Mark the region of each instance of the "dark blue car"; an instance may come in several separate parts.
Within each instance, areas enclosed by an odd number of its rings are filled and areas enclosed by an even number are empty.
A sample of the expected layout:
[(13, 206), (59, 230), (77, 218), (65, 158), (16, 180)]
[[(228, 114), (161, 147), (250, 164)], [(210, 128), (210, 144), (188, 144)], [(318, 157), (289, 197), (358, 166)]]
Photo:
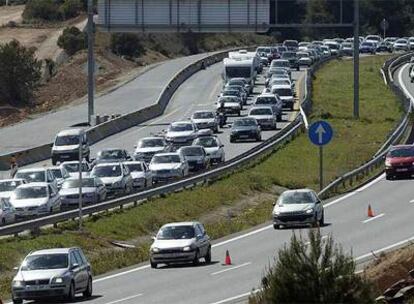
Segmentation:
[(376, 44), (372, 42), (371, 42), (366, 41), (362, 43), (360, 47), (360, 53), (368, 53), (375, 54), (376, 52)]

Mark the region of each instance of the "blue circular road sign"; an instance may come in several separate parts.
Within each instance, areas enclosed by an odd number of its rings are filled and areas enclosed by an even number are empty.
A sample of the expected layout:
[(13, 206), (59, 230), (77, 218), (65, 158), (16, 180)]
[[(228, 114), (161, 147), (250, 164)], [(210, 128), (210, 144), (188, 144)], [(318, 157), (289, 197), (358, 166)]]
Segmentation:
[(331, 140), (333, 136), (333, 130), (329, 123), (325, 121), (317, 121), (310, 126), (308, 134), (309, 138), (313, 144), (317, 145), (318, 146), (322, 146), (328, 144)]

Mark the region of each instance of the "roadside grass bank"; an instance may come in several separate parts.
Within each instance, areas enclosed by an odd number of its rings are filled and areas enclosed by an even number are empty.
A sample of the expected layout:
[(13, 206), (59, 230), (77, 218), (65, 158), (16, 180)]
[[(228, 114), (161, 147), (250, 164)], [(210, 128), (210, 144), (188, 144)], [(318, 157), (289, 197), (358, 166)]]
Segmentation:
[[(76, 233), (77, 222), (62, 223), (56, 229), (44, 229), (41, 236), (34, 238), (29, 236), (0, 240), (0, 296), (5, 298), (9, 297), (10, 281), (13, 269), (29, 251), (41, 248), (75, 246), (82, 247), (92, 263), (95, 274), (100, 274), (147, 260), (150, 238), (164, 222), (204, 219), (209, 233), (214, 239), (258, 225), (270, 219), (271, 203), (284, 188), (308, 187), (318, 190), (318, 148), (312, 145), (304, 133), (290, 143), (252, 166), (208, 185), (150, 200), (141, 206), (93, 216), (85, 220), (83, 234)], [(325, 179), (329, 181), (367, 161), (380, 147), (401, 118), (403, 112), (397, 99), (383, 83), (379, 70), (386, 58), (382, 57), (361, 57), (361, 118), (358, 122), (352, 118), (352, 61), (336, 60), (326, 64), (316, 75), (313, 84), (313, 113), (310, 118), (313, 122), (323, 118), (332, 124), (335, 132), (334, 139), (325, 149)], [(127, 241), (136, 245), (136, 249), (122, 249), (111, 244), (112, 240)], [(240, 207), (242, 200), (250, 202)], [(235, 205), (239, 210), (234, 214)]]

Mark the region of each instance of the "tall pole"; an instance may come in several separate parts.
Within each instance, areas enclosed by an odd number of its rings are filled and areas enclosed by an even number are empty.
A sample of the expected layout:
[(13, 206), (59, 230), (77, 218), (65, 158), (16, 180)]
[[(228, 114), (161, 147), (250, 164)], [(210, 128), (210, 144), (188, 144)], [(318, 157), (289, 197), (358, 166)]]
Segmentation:
[(385, 39), (386, 35), (386, 20), (384, 17), (383, 22), (383, 39)]
[(320, 184), (320, 192), (323, 188), (324, 183), (323, 178), (323, 146), (319, 146), (319, 156), (320, 160), (319, 169), (319, 174), (320, 180), (319, 178)]
[(88, 0), (88, 23), (87, 27), (88, 37), (88, 122), (91, 127), (94, 123), (93, 116), (94, 118), (94, 88), (95, 84), (94, 75), (95, 70), (94, 47), (94, 28), (93, 19), (94, 15), (93, 8), (93, 0)]
[(343, 21), (343, 0), (340, 0), (340, 22), (342, 25)]
[(79, 231), (82, 231), (82, 219), (83, 215), (82, 210), (83, 206), (82, 195), (83, 197), (82, 184), (82, 171), (83, 151), (83, 137), (81, 134), (79, 137), (79, 165), (78, 172), (79, 176), (78, 180), (79, 184)]
[(353, 115), (355, 119), (359, 119), (359, 0), (354, 0), (354, 55), (353, 53), (354, 57), (353, 59), (354, 63), (354, 104)]

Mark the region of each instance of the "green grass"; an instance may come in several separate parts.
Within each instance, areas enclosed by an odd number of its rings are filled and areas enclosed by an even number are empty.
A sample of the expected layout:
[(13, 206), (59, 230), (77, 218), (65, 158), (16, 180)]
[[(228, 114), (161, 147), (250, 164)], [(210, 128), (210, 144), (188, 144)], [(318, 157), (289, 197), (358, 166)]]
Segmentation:
[[(318, 188), (318, 149), (310, 143), (306, 134), (302, 134), (277, 152), (265, 158), (262, 162), (209, 185), (151, 200), (143, 205), (126, 210), (94, 216), (85, 221), (85, 230), (83, 234), (76, 233), (76, 222), (63, 223), (56, 229), (45, 230), (38, 238), (22, 237), (6, 240), (0, 240), (0, 297), (8, 297), (12, 270), (29, 251), (41, 248), (52, 247), (81, 246), (87, 254), (97, 275), (98, 274), (144, 261), (148, 258), (149, 237), (165, 222), (196, 219), (216, 211), (224, 206), (233, 206), (243, 199), (255, 199), (258, 192), (270, 192), (274, 184), (290, 188), (303, 187)], [(317, 73), (313, 88), (314, 113), (311, 117), (312, 122), (325, 117), (332, 124), (335, 132), (333, 141), (325, 148), (325, 176), (328, 181), (368, 160), (382, 144), (402, 116), (402, 111), (396, 99), (388, 88), (384, 86), (379, 71), (380, 66), (385, 61), (385, 57), (371, 57), (361, 59), (361, 118), (358, 122), (352, 118), (352, 61), (334, 61), (329, 63)], [(236, 217), (229, 219), (218, 216), (216, 220), (207, 224), (207, 229), (214, 239), (263, 223), (269, 219), (272, 205), (269, 199), (261, 199), (254, 207), (247, 207)], [(111, 245), (110, 240), (139, 240), (137, 249), (122, 250)]]

